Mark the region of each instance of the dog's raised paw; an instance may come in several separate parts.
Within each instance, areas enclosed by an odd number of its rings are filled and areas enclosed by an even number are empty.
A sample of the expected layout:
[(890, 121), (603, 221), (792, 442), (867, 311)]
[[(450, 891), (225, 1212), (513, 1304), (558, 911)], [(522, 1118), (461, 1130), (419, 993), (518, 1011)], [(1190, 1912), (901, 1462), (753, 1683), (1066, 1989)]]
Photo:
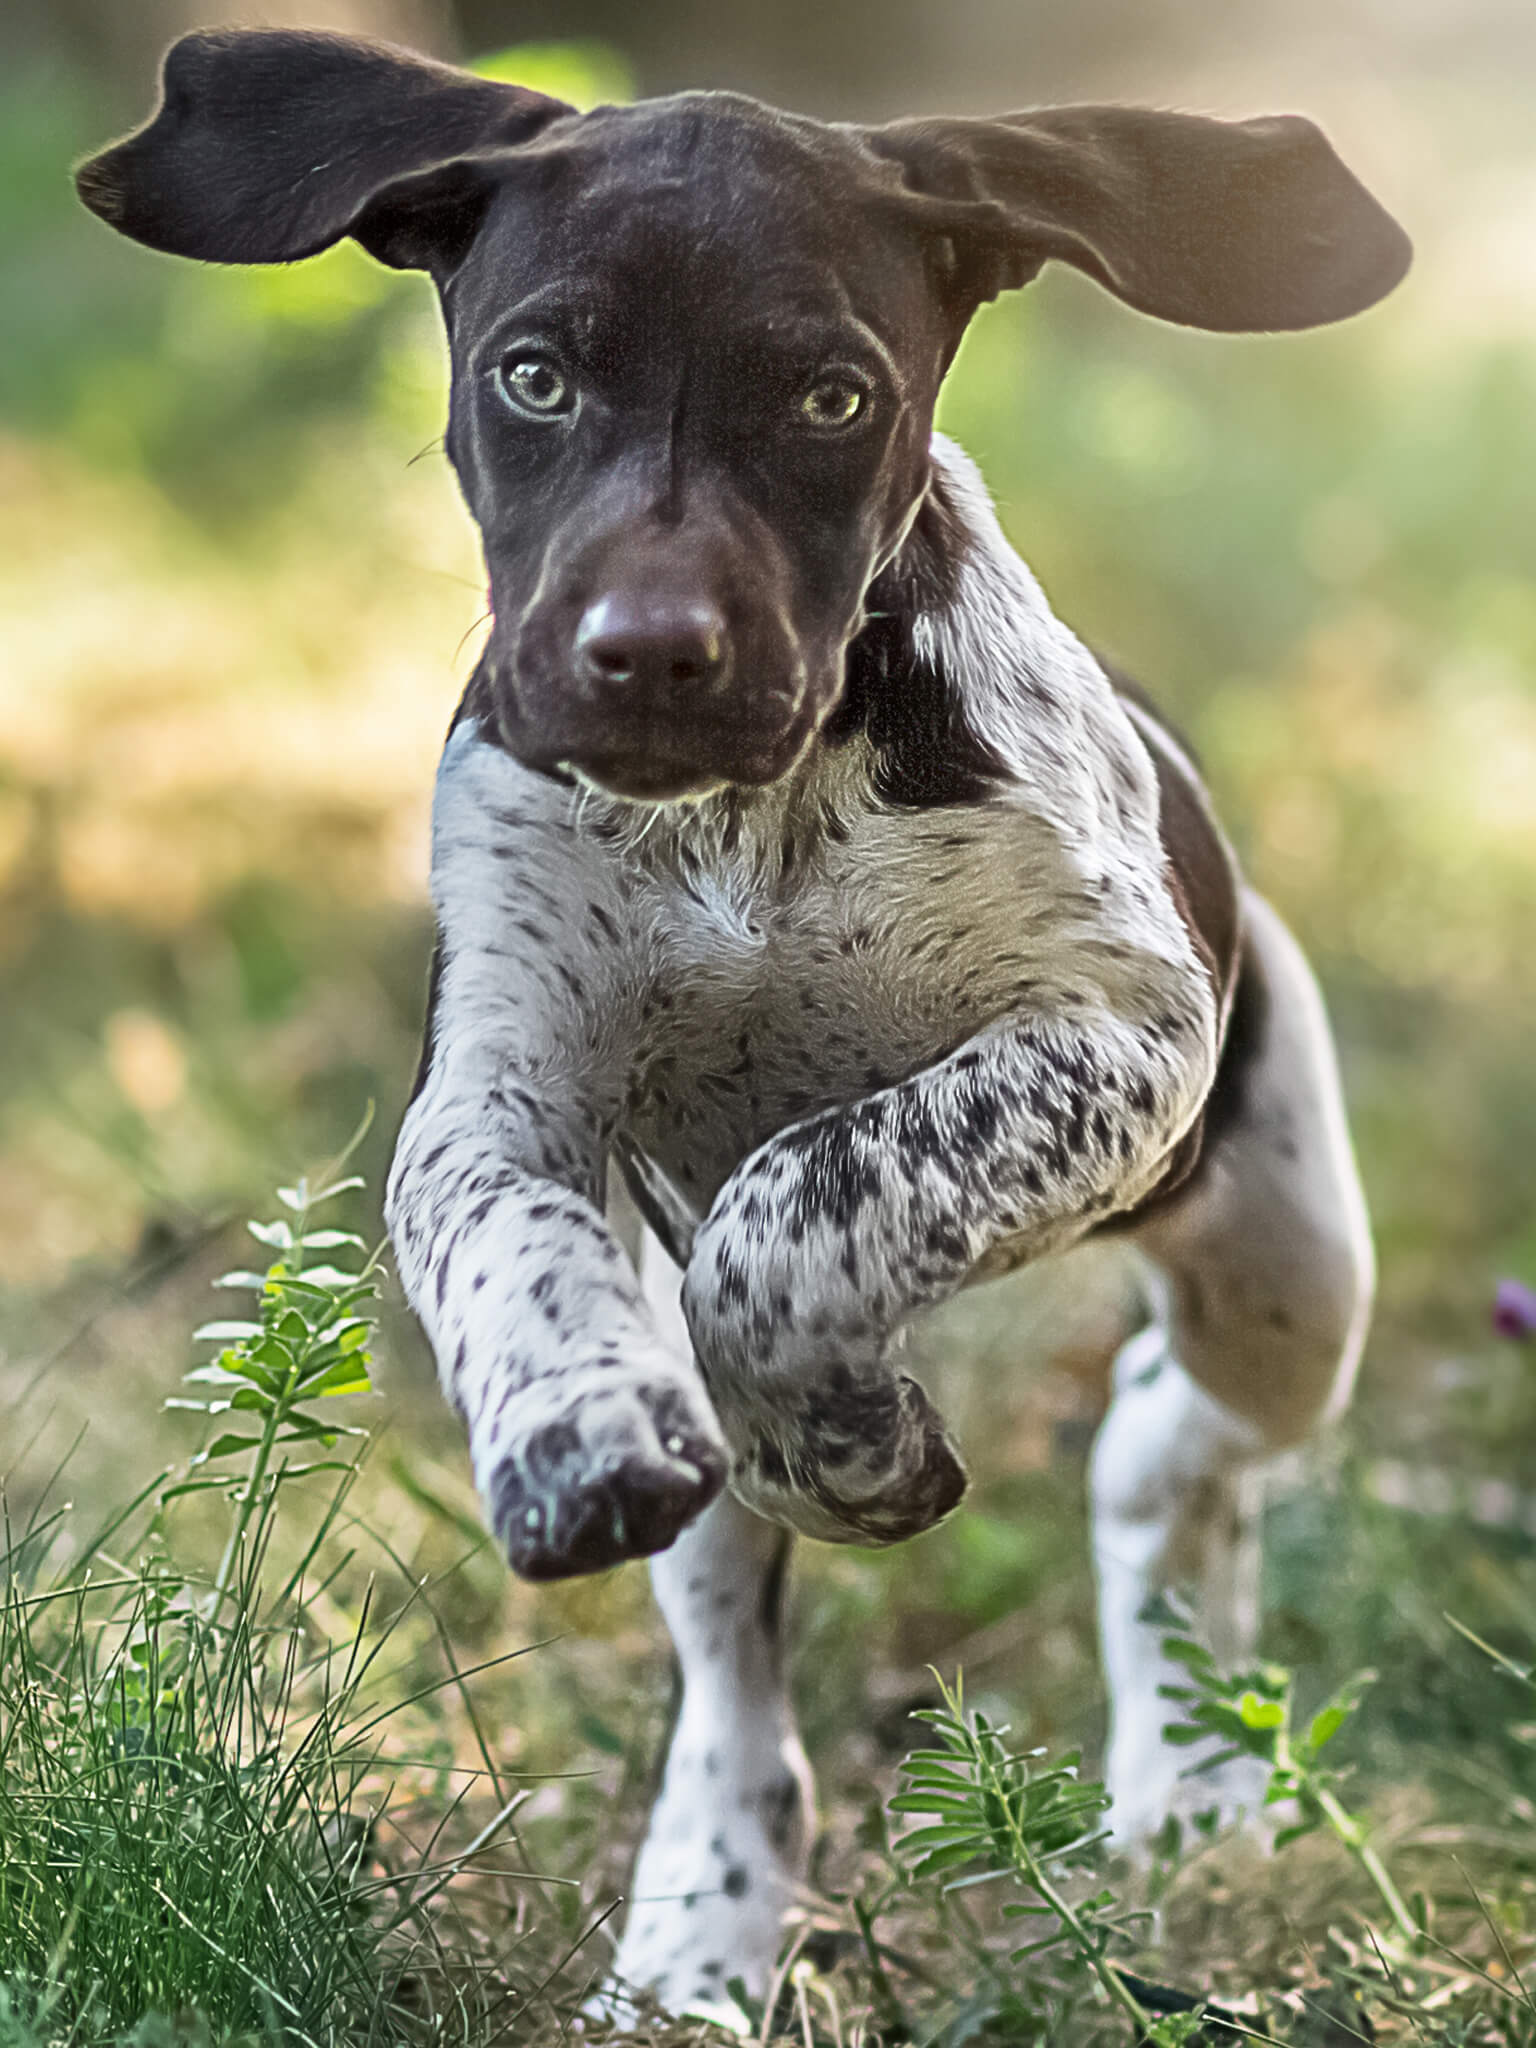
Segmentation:
[(665, 1549), (720, 1491), (728, 1469), (724, 1441), (701, 1391), (680, 1378), (619, 1379), (607, 1374), (587, 1391), (565, 1387), (559, 1413), (542, 1401), (522, 1426), (515, 1410), (506, 1417), (482, 1491), (489, 1520), (515, 1572), (534, 1581), (588, 1574)]
[(883, 1371), (862, 1377), (840, 1367), (769, 1422), (760, 1423), (737, 1440), (731, 1487), (744, 1504), (770, 1519), (822, 1540), (872, 1546), (890, 1545), (931, 1528), (955, 1508), (969, 1484), (966, 1469), (938, 1410), (915, 1380)]

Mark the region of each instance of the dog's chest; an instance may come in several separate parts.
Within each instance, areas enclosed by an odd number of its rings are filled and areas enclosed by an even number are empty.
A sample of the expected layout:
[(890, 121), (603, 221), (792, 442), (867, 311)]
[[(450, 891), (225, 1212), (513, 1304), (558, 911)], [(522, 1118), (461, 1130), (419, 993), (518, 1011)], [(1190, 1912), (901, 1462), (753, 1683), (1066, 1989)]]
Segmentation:
[(650, 942), (642, 1040), (628, 1080), (627, 1134), (698, 1214), (745, 1154), (790, 1122), (892, 1084), (940, 1058), (985, 1025), (1026, 1000), (1068, 943), (1081, 899), (1056, 843), (1034, 820), (1000, 807), (920, 821), (867, 816), (845, 840), (820, 842), (799, 867), (768, 877), (727, 861), (693, 873), (668, 865), (648, 873), (636, 892)]

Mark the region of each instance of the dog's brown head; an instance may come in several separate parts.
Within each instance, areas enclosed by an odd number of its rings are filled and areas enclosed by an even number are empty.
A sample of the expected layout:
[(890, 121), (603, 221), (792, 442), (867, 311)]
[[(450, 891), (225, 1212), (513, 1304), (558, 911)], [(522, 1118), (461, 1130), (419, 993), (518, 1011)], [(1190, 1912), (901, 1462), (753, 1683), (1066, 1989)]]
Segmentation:
[(1237, 123), (1115, 106), (858, 128), (791, 117), (734, 94), (690, 94), (591, 112), (375, 44), (319, 33), (232, 31), (186, 36), (166, 57), (162, 105), (145, 128), (83, 165), (77, 179), (84, 202), (117, 229), (158, 249), (220, 263), (291, 262), (350, 235), (386, 264), (429, 271), (442, 295), (454, 366), (448, 449), (485, 540), (496, 615), (485, 670), (506, 745), (533, 767), (573, 769), (615, 793), (656, 801), (780, 777), (834, 709), (871, 580), (898, 547), (924, 493), (932, 415), (941, 379), (976, 306), (1056, 259), (1072, 263), (1140, 312), (1222, 332), (1297, 329), (1343, 318), (1379, 300), (1406, 271), (1409, 242), (1305, 119), (1282, 117)]

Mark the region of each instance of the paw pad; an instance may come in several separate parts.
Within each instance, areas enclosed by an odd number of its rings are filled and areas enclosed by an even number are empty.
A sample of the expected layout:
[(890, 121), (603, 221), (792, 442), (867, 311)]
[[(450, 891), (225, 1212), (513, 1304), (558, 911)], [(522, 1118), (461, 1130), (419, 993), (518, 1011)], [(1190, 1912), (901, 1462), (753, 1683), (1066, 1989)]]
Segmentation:
[(527, 1579), (548, 1580), (596, 1572), (663, 1549), (710, 1503), (724, 1482), (726, 1461), (720, 1438), (699, 1396), (687, 1387), (645, 1384), (628, 1390), (605, 1386), (601, 1399), (574, 1403), (570, 1414), (540, 1423), (519, 1439), (515, 1430), (483, 1486), (489, 1520), (514, 1570)]

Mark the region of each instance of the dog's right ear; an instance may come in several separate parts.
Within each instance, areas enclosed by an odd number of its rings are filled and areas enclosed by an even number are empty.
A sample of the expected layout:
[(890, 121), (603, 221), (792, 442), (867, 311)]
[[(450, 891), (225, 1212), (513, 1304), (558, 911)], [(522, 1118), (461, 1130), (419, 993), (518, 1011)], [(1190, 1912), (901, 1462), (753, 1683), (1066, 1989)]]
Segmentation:
[(235, 29), (192, 33), (174, 44), (165, 58), (161, 104), (147, 125), (80, 166), (75, 181), (84, 204), (123, 234), (164, 252), (223, 263), (286, 262), (309, 256), (350, 235), (386, 264), (449, 274), (477, 230), (495, 176), (497, 152), (524, 142), (573, 108), (537, 92), (488, 80), (380, 43), (330, 33)]

